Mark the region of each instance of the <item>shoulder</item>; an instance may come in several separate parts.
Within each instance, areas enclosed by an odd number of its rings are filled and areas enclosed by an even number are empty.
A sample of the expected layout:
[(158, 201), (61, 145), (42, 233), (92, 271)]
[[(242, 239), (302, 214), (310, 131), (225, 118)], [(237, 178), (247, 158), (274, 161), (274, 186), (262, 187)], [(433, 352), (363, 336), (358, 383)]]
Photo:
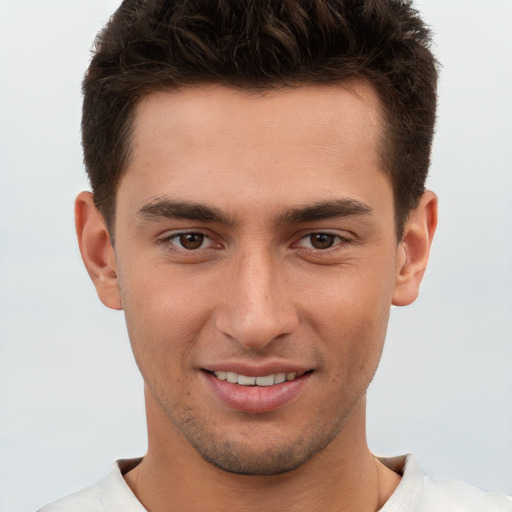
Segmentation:
[(63, 498), (42, 508), (37, 512), (98, 512), (103, 511), (99, 492), (98, 483)]
[(147, 512), (137, 500), (124, 480), (123, 473), (128, 471), (139, 463), (141, 459), (130, 459), (116, 462), (108, 474), (95, 484), (70, 495), (42, 508), (37, 512), (111, 512), (115, 511), (130, 512)]
[(460, 482), (438, 480), (425, 475), (412, 455), (404, 457), (398, 457), (391, 459), (381, 459), (389, 468), (402, 475), (401, 481), (394, 493), (381, 510), (381, 512), (475, 512), (512, 512), (512, 497), (501, 494), (488, 492)]
[(487, 492), (464, 483), (453, 481), (442, 481), (426, 477), (425, 481), (425, 485), (422, 502), (423, 507), (419, 510), (427, 512), (441, 509), (456, 512), (478, 512), (482, 511), (497, 512), (512, 512), (512, 497), (501, 494), (491, 492)]

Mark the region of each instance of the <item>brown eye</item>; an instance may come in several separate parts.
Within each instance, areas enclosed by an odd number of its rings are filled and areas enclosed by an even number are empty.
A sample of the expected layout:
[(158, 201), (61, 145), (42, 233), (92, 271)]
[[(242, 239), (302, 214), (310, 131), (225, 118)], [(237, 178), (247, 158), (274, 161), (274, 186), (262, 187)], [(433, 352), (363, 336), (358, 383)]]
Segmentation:
[(337, 237), (334, 235), (326, 233), (317, 233), (315, 234), (309, 235), (310, 241), (311, 246), (316, 249), (327, 249), (333, 246), (335, 242)]
[(204, 244), (205, 235), (198, 233), (187, 233), (179, 235), (179, 242), (181, 246), (185, 249), (190, 250), (194, 250), (199, 248)]

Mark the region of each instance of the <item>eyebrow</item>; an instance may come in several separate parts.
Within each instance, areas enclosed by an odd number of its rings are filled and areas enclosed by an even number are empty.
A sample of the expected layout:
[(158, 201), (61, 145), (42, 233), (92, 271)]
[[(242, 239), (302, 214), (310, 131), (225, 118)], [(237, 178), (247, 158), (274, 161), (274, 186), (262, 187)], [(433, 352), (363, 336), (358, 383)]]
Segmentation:
[[(164, 199), (158, 199), (140, 208), (135, 216), (150, 220), (161, 219), (188, 220), (221, 224), (231, 226), (236, 225), (236, 218), (225, 213), (218, 208), (197, 203)], [(278, 224), (289, 224), (311, 222), (334, 218), (368, 215), (372, 215), (373, 211), (369, 205), (354, 199), (341, 199), (314, 203), (308, 206), (292, 208), (286, 210), (277, 217)]]
[(373, 211), (369, 205), (354, 199), (341, 199), (315, 203), (309, 206), (289, 209), (279, 217), (279, 222), (283, 224), (287, 224), (311, 222), (334, 218), (368, 215), (372, 215)]
[(188, 220), (216, 223), (224, 224), (229, 226), (234, 224), (234, 220), (217, 208), (196, 203), (188, 202), (176, 201), (168, 199), (161, 199), (150, 203), (139, 209), (136, 216), (149, 220), (159, 219)]

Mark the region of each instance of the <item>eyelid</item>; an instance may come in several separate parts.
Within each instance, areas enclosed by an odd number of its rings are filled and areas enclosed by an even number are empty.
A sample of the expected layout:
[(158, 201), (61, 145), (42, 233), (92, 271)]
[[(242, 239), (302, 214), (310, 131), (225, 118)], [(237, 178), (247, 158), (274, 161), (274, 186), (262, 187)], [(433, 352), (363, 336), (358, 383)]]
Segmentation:
[[(334, 232), (328, 229), (325, 230), (319, 229), (317, 230), (309, 231), (300, 236), (299, 240), (292, 245), (296, 246), (301, 247), (306, 250), (315, 252), (320, 253), (326, 253), (330, 252), (335, 251), (344, 247), (349, 244), (354, 243), (353, 238), (347, 235), (342, 234), (338, 232)], [(301, 245), (302, 241), (314, 235), (318, 235), (320, 234), (328, 235), (338, 239), (332, 246), (324, 249), (319, 249), (312, 247), (306, 247)]]
[[(190, 253), (190, 254), (212, 249), (216, 242), (211, 234), (202, 229), (184, 229), (173, 231), (168, 231), (158, 237), (158, 244), (170, 246), (177, 252), (183, 253), (185, 254)], [(202, 236), (206, 239), (211, 240), (207, 247), (202, 247), (195, 249), (187, 249), (176, 244), (173, 240), (187, 234), (197, 234)]]
[[(158, 237), (158, 244), (171, 246), (174, 251), (186, 254), (198, 253), (201, 251), (206, 251), (212, 249), (221, 248), (222, 244), (207, 230), (199, 228), (191, 228), (187, 229), (179, 229), (171, 231), (167, 231)], [(292, 247), (298, 247), (310, 252), (323, 253), (333, 252), (346, 246), (346, 245), (355, 243), (353, 237), (349, 234), (334, 232), (328, 229), (315, 229), (299, 235), (298, 239), (292, 244)], [(198, 234), (203, 236), (210, 241), (206, 247), (201, 247), (197, 249), (187, 249), (174, 242), (175, 239), (188, 234)], [(302, 241), (314, 235), (323, 234), (335, 237), (337, 240), (330, 247), (323, 249), (319, 249), (312, 247), (306, 247), (300, 244)]]

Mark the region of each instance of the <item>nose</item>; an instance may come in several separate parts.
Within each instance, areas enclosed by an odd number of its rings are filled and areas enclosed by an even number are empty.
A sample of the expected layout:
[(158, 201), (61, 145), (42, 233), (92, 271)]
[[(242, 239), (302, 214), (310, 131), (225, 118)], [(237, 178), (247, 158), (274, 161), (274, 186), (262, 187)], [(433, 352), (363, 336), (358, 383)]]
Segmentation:
[(287, 280), (270, 255), (260, 253), (264, 251), (253, 251), (232, 264), (229, 273), (229, 277), (223, 284), (223, 294), (222, 306), (217, 310), (216, 321), (216, 326), (218, 330), (247, 348), (263, 348), (278, 337), (292, 333), (298, 327), (299, 317), (293, 302), (293, 292), (287, 285)]

